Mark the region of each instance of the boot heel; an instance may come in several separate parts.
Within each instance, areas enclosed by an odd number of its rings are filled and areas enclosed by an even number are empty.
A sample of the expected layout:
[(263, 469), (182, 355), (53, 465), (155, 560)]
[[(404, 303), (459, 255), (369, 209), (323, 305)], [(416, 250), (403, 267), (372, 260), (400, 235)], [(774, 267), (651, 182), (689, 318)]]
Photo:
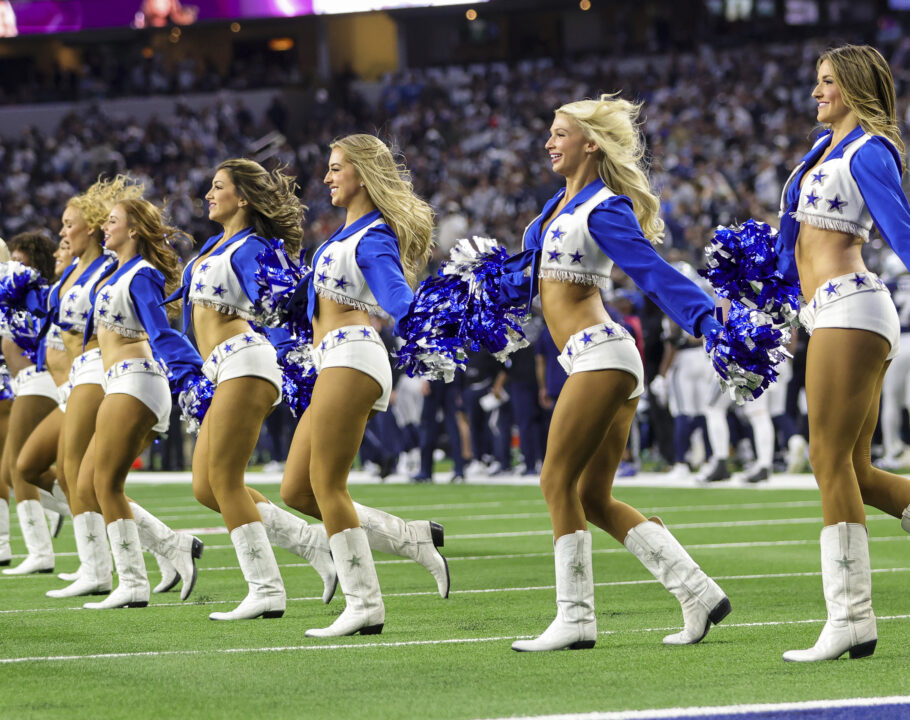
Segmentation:
[(280, 618), (284, 615), (284, 610), (272, 610), (270, 611), (266, 611), (262, 613), (261, 617), (264, 619), (275, 619)]
[(54, 569), (55, 568), (52, 568), (48, 569), (43, 569), (36, 571), (40, 574), (46, 574), (53, 573)]
[(149, 603), (146, 601), (137, 601), (128, 603), (122, 607), (130, 608), (139, 608), (146, 607)]
[(202, 541), (194, 537), (192, 542), (191, 555), (194, 559), (200, 559), (203, 552), (204, 545)]
[(849, 657), (852, 659), (858, 659), (871, 656), (873, 653), (877, 643), (877, 639), (873, 639), (873, 640), (862, 643), (852, 647), (849, 650)]
[(444, 527), (440, 524), (432, 521), (429, 523), (432, 541), (435, 547), (444, 547)]
[(7, 560), (0, 561), (0, 567), (2, 567), (9, 566), (11, 563), (11, 559), (7, 559)]
[(568, 650), (590, 649), (595, 646), (595, 641), (593, 640), (576, 641), (567, 647)]
[(716, 624), (720, 623), (731, 611), (731, 604), (728, 598), (724, 597), (712, 610), (709, 615), (709, 619), (711, 623)]
[(383, 623), (367, 626), (360, 629), (359, 632), (362, 635), (375, 635), (380, 634), (384, 626)]

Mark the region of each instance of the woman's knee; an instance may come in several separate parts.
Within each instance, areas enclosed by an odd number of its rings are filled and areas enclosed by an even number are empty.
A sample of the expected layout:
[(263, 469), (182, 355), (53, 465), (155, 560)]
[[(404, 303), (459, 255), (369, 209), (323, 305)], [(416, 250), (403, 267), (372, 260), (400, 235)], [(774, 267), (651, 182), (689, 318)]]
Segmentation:
[(216, 512), (220, 512), (220, 508), (211, 489), (207, 483), (193, 482), (193, 494), (196, 501), (202, 505)]
[(312, 517), (319, 517), (319, 506), (316, 500), (316, 496), (311, 489), (293, 487), (286, 483), (283, 483), (280, 489), (280, 496), (283, 502), (290, 507)]

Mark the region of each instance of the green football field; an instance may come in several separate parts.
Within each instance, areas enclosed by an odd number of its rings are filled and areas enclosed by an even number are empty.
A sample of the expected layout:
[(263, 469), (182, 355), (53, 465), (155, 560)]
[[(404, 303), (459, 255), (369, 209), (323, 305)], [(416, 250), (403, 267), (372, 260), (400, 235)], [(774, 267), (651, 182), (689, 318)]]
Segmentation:
[[(722, 585), (732, 601), (733, 613), (697, 646), (664, 647), (660, 637), (682, 625), (678, 604), (625, 549), (599, 530), (594, 531), (594, 566), (599, 637), (593, 650), (535, 654), (510, 651), (512, 640), (541, 633), (555, 612), (552, 542), (546, 510), (537, 487), (464, 485), (356, 485), (354, 498), (410, 519), (434, 519), (444, 524), (452, 579), (451, 598), (441, 599), (429, 574), (412, 562), (377, 554), (377, 566), (386, 604), (386, 625), (380, 636), (319, 640), (304, 638), (306, 628), (328, 625), (344, 606), (340, 591), (328, 607), (320, 602), (321, 580), (303, 559), (276, 549), (288, 593), (288, 610), (283, 619), (228, 623), (209, 622), (208, 612), (233, 608), (247, 592), (220, 518), (195, 503), (186, 484), (134, 485), (128, 492), (175, 529), (196, 529), (206, 544), (196, 590), (185, 604), (175, 592), (154, 596), (147, 609), (83, 611), (78, 601), (46, 599), (44, 591), (64, 584), (53, 576), (0, 577), (0, 718), (480, 718), (901, 695), (910, 687), (910, 542), (896, 519), (869, 512), (874, 600), (880, 642), (872, 659), (801, 665), (782, 662), (782, 651), (813, 644), (825, 617), (819, 570), (820, 505), (817, 491), (744, 488), (622, 488), (615, 494), (647, 514), (658, 514), (704, 569)], [(59, 572), (77, 568), (70, 523), (56, 540)], [(13, 519), (13, 552), (21, 554), (24, 546)], [(157, 566), (147, 554), (150, 579), (157, 583)], [(276, 485), (259, 485), (273, 500), (278, 498)]]

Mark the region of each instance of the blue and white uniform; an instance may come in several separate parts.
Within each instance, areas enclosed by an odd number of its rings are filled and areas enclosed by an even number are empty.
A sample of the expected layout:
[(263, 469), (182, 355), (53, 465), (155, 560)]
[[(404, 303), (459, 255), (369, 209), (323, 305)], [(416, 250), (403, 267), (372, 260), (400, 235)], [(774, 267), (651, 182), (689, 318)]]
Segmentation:
[[(196, 304), (215, 309), (222, 313), (239, 317), (257, 325), (257, 329), (231, 337), (214, 348), (202, 366), (202, 372), (215, 385), (239, 377), (259, 377), (273, 385), (279, 393), (274, 405), (280, 404), (282, 393), (282, 373), (274, 346), (286, 341), (289, 335), (280, 329), (262, 328), (263, 320), (257, 312), (255, 304), (263, 290), (254, 277), (259, 265), (258, 255), (271, 248), (266, 240), (254, 234), (253, 227), (248, 227), (234, 235), (212, 252), (212, 248), (223, 238), (223, 233), (208, 239), (195, 259), (187, 264), (184, 271), (181, 288), (167, 300), (173, 300), (182, 297), (184, 332), (188, 329), (192, 316), (191, 305)], [(200, 257), (210, 253), (203, 261)]]
[[(84, 269), (64, 295), (60, 296), (60, 289), (77, 267), (79, 260), (74, 260), (51, 290), (48, 298), (49, 322), (55, 324), (63, 331), (83, 334), (92, 312), (91, 292), (96, 283), (116, 264), (116, 255), (105, 250)], [(94, 348), (76, 357), (72, 364), (69, 377), (70, 391), (76, 386), (86, 384), (103, 384), (103, 368), (100, 349)]]
[[(714, 302), (705, 292), (663, 260), (643, 234), (629, 198), (613, 192), (598, 178), (590, 183), (571, 199), (544, 230), (543, 224), (566, 192), (562, 189), (546, 203), (541, 214), (524, 231), (523, 252), (506, 262), (507, 275), (503, 279), (503, 292), (513, 301), (526, 300), (528, 307), (537, 290), (536, 277), (580, 284), (608, 288), (610, 272), (614, 263), (645, 293), (684, 330), (697, 337), (710, 325), (718, 324), (713, 318)], [(637, 382), (631, 397), (638, 397), (643, 391), (644, 373), (640, 355), (631, 336), (619, 323), (608, 322), (587, 328), (570, 337), (558, 358), (568, 374), (605, 369), (621, 369), (633, 375)]]
[[(346, 227), (339, 228), (315, 253), (312, 272), (303, 281), (307, 299), (307, 318), (312, 323), (317, 296), (376, 315), (386, 313), (396, 320), (396, 333), (399, 321), (406, 315), (413, 297), (413, 291), (405, 279), (397, 236), (376, 209)], [(351, 325), (329, 332), (314, 349), (314, 361), (317, 372), (326, 367), (350, 367), (361, 371), (373, 378), (380, 386), (382, 392), (372, 409), (382, 411), (387, 409), (392, 387), (392, 375), (388, 352), (374, 328), (367, 325)]]
[[(831, 132), (824, 133), (797, 166), (784, 187), (781, 200), (781, 225), (777, 243), (779, 269), (790, 282), (798, 282), (794, 250), (802, 223), (850, 234), (867, 240), (873, 223), (886, 241), (906, 266), (910, 266), (910, 205), (901, 187), (901, 161), (896, 148), (884, 137), (871, 135), (858, 126), (842, 140), (803, 182), (808, 169), (813, 167), (831, 142)], [(889, 361), (898, 355), (900, 324), (894, 304), (883, 282), (873, 273), (867, 271), (831, 278), (821, 285), (800, 313), (800, 320), (810, 334), (817, 328), (852, 328), (869, 330), (883, 336), (890, 344)]]
[(137, 254), (119, 267), (111, 266), (91, 291), (92, 311), (84, 330), (85, 338), (91, 338), (96, 326), (128, 338), (147, 340), (154, 356), (152, 360), (142, 357), (120, 361), (106, 368), (101, 380), (106, 395), (126, 394), (138, 399), (152, 411), (157, 420), (153, 432), (161, 433), (168, 430), (172, 403), (169, 373), (176, 393), (183, 388), (188, 377), (199, 373), (202, 362), (198, 353), (184, 335), (170, 327), (163, 304), (165, 280), (163, 274)]

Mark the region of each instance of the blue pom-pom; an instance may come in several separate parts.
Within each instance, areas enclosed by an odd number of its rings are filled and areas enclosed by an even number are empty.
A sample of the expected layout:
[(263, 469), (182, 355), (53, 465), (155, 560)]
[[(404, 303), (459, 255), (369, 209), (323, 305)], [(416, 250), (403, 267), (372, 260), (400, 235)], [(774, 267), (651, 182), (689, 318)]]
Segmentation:
[(206, 413), (210, 407), (215, 388), (214, 384), (203, 374), (188, 376), (183, 383), (183, 387), (178, 397), (178, 402), (182, 412), (181, 417), (187, 424), (187, 432), (193, 434), (198, 433)]
[(710, 282), (718, 295), (738, 302), (749, 308), (766, 313), (776, 325), (794, 325), (798, 316), (800, 287), (787, 282), (777, 268), (778, 255), (776, 249), (777, 231), (767, 224), (750, 219), (740, 226), (718, 227), (710, 244), (705, 250), (707, 267), (698, 272)]
[(521, 325), (527, 308), (509, 304), (500, 292), (504, 264), (509, 258), (507, 252), (493, 239), (474, 237), (472, 241), (461, 239), (452, 251), (450, 260), (433, 276), (421, 283), (413, 299), (407, 315), (399, 324), (405, 343), (396, 353), (397, 365), (410, 375), (451, 381), (456, 369), (466, 365), (465, 351), (484, 348), (501, 360), (527, 343)]
[(14, 394), (12, 389), (11, 378), (8, 368), (4, 363), (0, 363), (0, 401), (6, 400), (10, 400), (14, 398)]
[(283, 371), (282, 388), (282, 397), (294, 417), (301, 417), (310, 403), (317, 375), (313, 360), (312, 335), (298, 338), (297, 344), (286, 352), (281, 353), (278, 358)]
[(22, 355), (32, 363), (36, 363), (37, 353), (40, 343), (40, 333), (41, 325), (38, 319), (24, 310), (18, 310), (5, 305), (0, 305), (0, 325), (11, 338), (22, 350)]
[(778, 376), (776, 367), (790, 355), (785, 348), (790, 339), (790, 329), (781, 326), (768, 314), (745, 306), (735, 301), (731, 305), (727, 319), (722, 328), (706, 336), (706, 347), (723, 388), (727, 390), (739, 405), (761, 395)]
[(288, 312), (287, 306), (307, 268), (294, 262), (287, 254), (283, 240), (274, 238), (269, 241), (269, 248), (264, 250), (257, 255), (258, 266), (254, 275), (256, 281), (260, 289), (259, 295), (254, 301), (254, 311), (260, 324), (271, 327), (278, 326), (286, 321)]
[(37, 270), (16, 261), (9, 261), (0, 273), (0, 303), (18, 309), (34, 311), (43, 305), (42, 300), (46, 299), (48, 284)]

